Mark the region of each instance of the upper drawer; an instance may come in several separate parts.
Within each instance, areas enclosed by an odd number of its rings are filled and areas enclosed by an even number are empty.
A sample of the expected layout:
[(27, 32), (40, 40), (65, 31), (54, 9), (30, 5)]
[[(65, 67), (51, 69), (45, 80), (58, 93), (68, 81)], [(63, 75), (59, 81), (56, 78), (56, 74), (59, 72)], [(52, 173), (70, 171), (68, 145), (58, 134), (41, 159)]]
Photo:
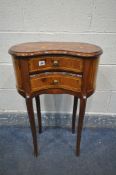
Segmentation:
[(82, 72), (83, 66), (83, 60), (79, 58), (71, 56), (62, 56), (58, 55), (60, 56), (41, 56), (34, 58), (30, 59), (29, 62), (29, 72), (41, 71), (52, 70), (59, 70), (70, 71), (78, 73), (76, 72)]

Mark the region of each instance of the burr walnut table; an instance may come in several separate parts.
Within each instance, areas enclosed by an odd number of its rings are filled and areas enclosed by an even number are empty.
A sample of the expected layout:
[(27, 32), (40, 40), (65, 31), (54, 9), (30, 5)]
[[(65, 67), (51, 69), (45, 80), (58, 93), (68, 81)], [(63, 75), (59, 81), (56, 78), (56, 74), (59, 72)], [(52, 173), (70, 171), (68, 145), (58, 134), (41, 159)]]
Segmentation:
[(74, 96), (74, 100), (72, 120), (72, 132), (75, 133), (75, 124), (78, 99), (79, 97), (80, 101), (80, 106), (77, 131), (76, 151), (76, 155), (80, 155), (80, 148), (81, 134), (82, 130), (87, 98), (93, 94), (95, 89), (97, 69), (98, 68), (99, 58), (102, 53), (102, 49), (95, 45), (86, 43), (70, 42), (32, 42), (28, 43), (25, 43), (13, 46), (9, 50), (9, 52), (12, 56), (15, 73), (16, 79), (16, 86), (18, 91), (25, 99), (32, 133), (34, 148), (34, 155), (38, 156), (38, 151), (36, 131), (33, 108), (32, 99), (35, 98), (36, 102), (38, 120), (39, 130), (40, 134), (42, 130), (41, 118), (40, 103), (40, 97), (39, 99), (40, 94), (69, 94)]

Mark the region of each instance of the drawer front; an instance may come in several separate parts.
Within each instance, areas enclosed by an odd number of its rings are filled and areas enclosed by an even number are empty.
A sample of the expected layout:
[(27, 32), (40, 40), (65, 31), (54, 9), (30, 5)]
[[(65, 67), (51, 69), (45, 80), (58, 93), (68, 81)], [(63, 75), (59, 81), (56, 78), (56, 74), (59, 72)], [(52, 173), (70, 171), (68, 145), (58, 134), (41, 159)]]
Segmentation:
[(44, 74), (38, 75), (34, 77), (31, 77), (30, 82), (31, 80), (31, 91), (33, 92), (41, 90), (56, 88), (57, 90), (57, 88), (61, 89), (74, 91), (77, 92), (81, 91), (81, 78), (79, 77), (74, 77), (70, 75), (65, 75), (54, 73), (55, 74), (50, 74), (46, 75)]
[(76, 57), (70, 56), (64, 56), (66, 57), (62, 56), (39, 56), (41, 57), (30, 59), (29, 62), (29, 72), (41, 71), (52, 70), (59, 70), (70, 71), (78, 73), (76, 72), (82, 72), (83, 66), (83, 60)]

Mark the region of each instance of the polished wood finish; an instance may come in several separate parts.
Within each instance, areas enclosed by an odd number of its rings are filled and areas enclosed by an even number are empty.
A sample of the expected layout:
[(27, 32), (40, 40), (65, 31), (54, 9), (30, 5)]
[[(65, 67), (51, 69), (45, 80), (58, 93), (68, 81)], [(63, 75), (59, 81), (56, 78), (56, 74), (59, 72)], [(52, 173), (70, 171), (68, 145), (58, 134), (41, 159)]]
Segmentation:
[(72, 119), (72, 132), (75, 133), (75, 127), (76, 115), (77, 111), (78, 97), (80, 100), (80, 110), (79, 115), (77, 132), (76, 151), (76, 155), (80, 155), (80, 148), (81, 136), (86, 105), (87, 98), (94, 93), (96, 85), (96, 78), (99, 61), (99, 58), (102, 53), (102, 49), (98, 46), (86, 43), (70, 42), (34, 42), (30, 43), (25, 43), (13, 46), (9, 50), (9, 52), (12, 56), (15, 73), (16, 79), (16, 86), (19, 93), (26, 99), (27, 109), (29, 117), (33, 140), (34, 148), (34, 153), (37, 157), (38, 153), (36, 132), (33, 109), (32, 98), (35, 97), (37, 112), (39, 131), (40, 134), (42, 130), (41, 114), (40, 103), (40, 94), (69, 94), (74, 96), (73, 112)]
[(71, 55), (83, 57), (91, 57), (100, 56), (98, 55), (102, 54), (102, 49), (98, 46), (91, 44), (87, 43), (73, 42), (32, 42), (28, 43), (24, 43), (20, 44), (14, 46), (9, 49), (9, 53), (12, 55), (22, 57), (41, 55), (56, 54), (60, 54)]

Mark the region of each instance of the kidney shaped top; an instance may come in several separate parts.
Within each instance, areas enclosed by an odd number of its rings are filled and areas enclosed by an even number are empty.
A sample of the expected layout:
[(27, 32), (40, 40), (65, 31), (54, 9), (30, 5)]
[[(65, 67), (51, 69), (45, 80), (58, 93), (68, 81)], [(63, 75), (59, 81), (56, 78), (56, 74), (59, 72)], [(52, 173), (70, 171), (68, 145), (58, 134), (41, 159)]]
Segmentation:
[(35, 56), (39, 55), (52, 54), (63, 54), (76, 56), (85, 57), (95, 57), (101, 55), (103, 51), (102, 50), (99, 46), (87, 43), (73, 42), (27, 42), (29, 43), (24, 43), (12, 46), (9, 50), (9, 53), (12, 55), (20, 57)]

